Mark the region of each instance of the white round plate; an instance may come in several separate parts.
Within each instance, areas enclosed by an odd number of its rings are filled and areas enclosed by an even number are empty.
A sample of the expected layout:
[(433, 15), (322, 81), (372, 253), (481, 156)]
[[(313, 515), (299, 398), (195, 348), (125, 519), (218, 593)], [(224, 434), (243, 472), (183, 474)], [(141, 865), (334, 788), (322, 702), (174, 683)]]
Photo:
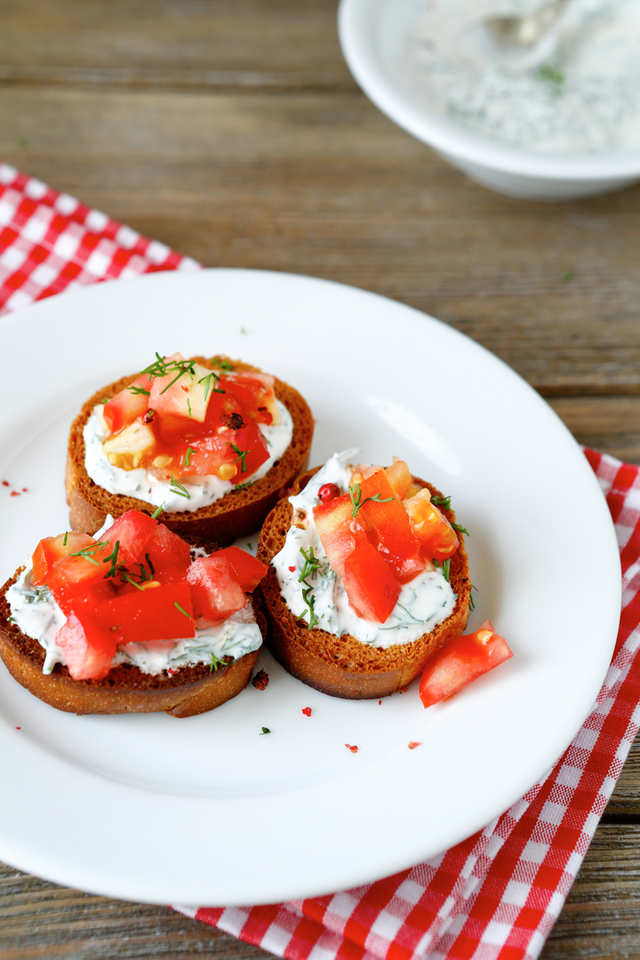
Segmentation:
[(612, 523), (594, 475), (567, 429), (532, 389), (493, 355), (443, 323), (383, 297), (326, 281), (269, 272), (215, 270), (190, 273), (163, 273), (64, 293), (0, 320), (4, 364), (0, 387), (0, 481), (0, 569), (1, 583), (30, 555), (39, 539), (67, 528), (63, 481), (67, 428), (84, 400), (102, 385), (146, 366), (156, 352), (236, 356), (276, 374), (303, 392), (318, 419), (311, 460), (316, 465), (337, 450), (360, 445), (364, 461), (387, 464), (395, 454), (450, 496), (460, 522), (470, 533), (468, 543), (476, 603), (471, 629), (489, 617), (513, 648), (513, 658), (447, 702), (424, 711), (415, 684), (383, 702), (348, 702), (326, 697), (289, 677), (266, 653), (260, 656), (271, 682), (263, 692), (250, 685), (239, 697), (209, 714), (181, 720), (164, 715), (78, 716), (57, 712), (23, 690), (0, 665), (0, 749), (4, 781), (0, 797), (0, 859), (38, 876), (97, 893), (140, 901), (224, 906), (273, 902), (322, 894), (381, 878), (437, 854), (473, 833), (516, 801), (562, 753), (591, 709), (611, 657), (620, 609), (619, 559)]

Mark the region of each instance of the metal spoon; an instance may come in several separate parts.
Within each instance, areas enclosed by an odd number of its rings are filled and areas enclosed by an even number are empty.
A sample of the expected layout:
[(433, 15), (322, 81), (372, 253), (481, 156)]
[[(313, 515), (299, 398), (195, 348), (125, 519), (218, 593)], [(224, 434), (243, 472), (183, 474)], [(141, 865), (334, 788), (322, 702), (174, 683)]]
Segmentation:
[(494, 16), (485, 20), (484, 25), (491, 35), (494, 42), (501, 51), (507, 53), (516, 51), (523, 48), (530, 48), (539, 42), (553, 25), (568, 0), (553, 0), (532, 14), (521, 16)]

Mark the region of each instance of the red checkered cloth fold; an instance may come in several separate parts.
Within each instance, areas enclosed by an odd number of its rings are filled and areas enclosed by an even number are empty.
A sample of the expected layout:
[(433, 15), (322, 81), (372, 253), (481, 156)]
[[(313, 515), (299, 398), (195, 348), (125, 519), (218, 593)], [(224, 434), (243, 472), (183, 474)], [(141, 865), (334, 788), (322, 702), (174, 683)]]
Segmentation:
[[(573, 743), (548, 774), (515, 805), (479, 833), (432, 860), (366, 886), (318, 898), (269, 906), (238, 908), (175, 908), (289, 960), (445, 960), (517, 960), (537, 957), (574, 880), (636, 734), (640, 715), (640, 469), (588, 450), (586, 455), (600, 482), (610, 508), (620, 547), (623, 577), (623, 610), (615, 655), (596, 704)], [(74, 200), (0, 163), (0, 314), (76, 285), (166, 269), (198, 269), (199, 265)]]

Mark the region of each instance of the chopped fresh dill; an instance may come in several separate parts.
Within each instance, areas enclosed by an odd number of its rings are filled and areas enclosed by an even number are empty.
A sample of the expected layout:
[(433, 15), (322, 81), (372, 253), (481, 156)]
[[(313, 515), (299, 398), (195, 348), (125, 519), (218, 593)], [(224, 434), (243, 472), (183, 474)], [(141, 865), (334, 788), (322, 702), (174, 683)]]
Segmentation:
[(134, 384), (132, 384), (126, 389), (133, 394), (139, 394), (143, 395), (150, 396), (150, 391), (143, 388)]
[(188, 467), (191, 465), (190, 460), (191, 454), (196, 452), (195, 448), (188, 447), (183, 460), (183, 465)]
[(450, 508), (451, 502), (451, 496), (445, 496), (435, 495), (431, 497), (431, 503), (436, 506), (442, 506), (446, 509)]
[(235, 443), (228, 443), (227, 446), (230, 446), (233, 450), (238, 455), (234, 463), (236, 464), (241, 460), (241, 472), (244, 473), (246, 472), (246, 457), (249, 452), (248, 450), (242, 452)]
[(180, 612), (186, 617), (190, 619), (191, 619), (191, 615), (186, 611), (184, 609), (177, 601), (174, 601), (174, 605), (178, 610)]
[(470, 536), (469, 532), (465, 528), (458, 524), (454, 522), (451, 522), (451, 525), (455, 531), (463, 533), (466, 536)]
[(171, 492), (184, 497), (190, 500), (190, 495), (184, 486), (177, 480), (171, 474), (170, 479), (170, 488)]
[(227, 358), (218, 356), (216, 356), (211, 358), (211, 362), (215, 363), (217, 367), (227, 371), (231, 371), (235, 368), (233, 366)]
[(69, 556), (79, 556), (98, 566), (99, 564), (97, 560), (95, 560), (93, 555), (100, 549), (107, 546), (107, 542), (99, 541), (77, 552), (70, 553)]
[(564, 75), (561, 72), (549, 65), (546, 64), (539, 67), (538, 72), (540, 79), (544, 80), (558, 87), (559, 87), (564, 83), (565, 79)]
[(113, 551), (110, 555), (103, 559), (104, 564), (105, 563), (111, 562), (111, 566), (105, 575), (105, 579), (115, 577), (117, 568), (117, 561), (120, 543), (120, 541), (116, 540)]
[(395, 604), (408, 616), (417, 623), (427, 622), (415, 617), (411, 614), (409, 610), (399, 603)]
[(236, 490), (241, 490), (247, 488), (251, 486), (255, 483), (255, 480), (250, 480), (240, 484), (234, 485), (233, 489)]
[(192, 411), (190, 401), (188, 397), (187, 400), (187, 405), (189, 418), (192, 418)]
[(134, 586), (139, 590), (143, 590), (144, 589), (125, 569), (121, 569), (121, 582), (130, 584)]
[(272, 731), (268, 728), (263, 726), (261, 730), (261, 734), (260, 735), (270, 734), (271, 732)]
[(471, 584), (471, 589), (469, 595), (469, 607), (470, 611), (474, 611), (475, 609), (475, 603), (473, 597), (472, 591), (478, 589), (475, 585)]
[(441, 569), (446, 581), (450, 583), (450, 557), (440, 563), (437, 559), (433, 559), (433, 565), (437, 568)]
[(63, 546), (65, 546), (67, 545), (68, 537), (68, 532), (65, 532), (63, 542)]
[(152, 519), (157, 519), (157, 518), (162, 512), (164, 508), (165, 504), (164, 502), (159, 506), (158, 506), (151, 516)]
[(149, 569), (153, 578), (154, 574), (155, 576), (155, 571), (154, 566), (148, 553), (146, 553), (145, 556)]
[(220, 667), (225, 665), (225, 661), (216, 657), (215, 653), (211, 652), (211, 656), (210, 673), (217, 672)]
[(221, 378), (214, 372), (212, 372), (199, 380), (198, 383), (200, 384), (204, 382), (205, 384), (204, 400), (206, 401), (210, 391), (224, 394), (226, 391), (217, 388), (217, 384)]
[(359, 484), (353, 487), (349, 486), (348, 491), (350, 496), (352, 507), (352, 518), (356, 518), (358, 512), (365, 503), (372, 501), (382, 503), (390, 502), (394, 499), (393, 497), (382, 499), (380, 493), (376, 494), (373, 496), (362, 499), (362, 493)]

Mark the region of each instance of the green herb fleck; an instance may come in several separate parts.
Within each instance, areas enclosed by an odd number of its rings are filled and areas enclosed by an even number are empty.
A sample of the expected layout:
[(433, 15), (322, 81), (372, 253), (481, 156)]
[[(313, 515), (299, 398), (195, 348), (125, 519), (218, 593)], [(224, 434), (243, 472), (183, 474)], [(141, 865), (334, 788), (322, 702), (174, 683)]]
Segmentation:
[(450, 558), (448, 558), (441, 563), (439, 563), (437, 559), (433, 559), (433, 565), (437, 568), (441, 569), (444, 576), (447, 582), (450, 582)]
[(559, 88), (563, 84), (565, 79), (563, 74), (561, 72), (549, 65), (541, 65), (538, 70), (538, 74), (539, 78)]
[(454, 522), (451, 522), (451, 527), (452, 525), (453, 529), (464, 534), (466, 536), (470, 536), (470, 535), (466, 529), (460, 525)]
[(268, 728), (263, 726), (261, 730), (261, 734), (260, 735), (270, 734), (271, 732), (272, 731)]
[(479, 589), (475, 586), (476, 585), (471, 584), (471, 590), (469, 596), (469, 605), (470, 611), (474, 611), (475, 609), (475, 604), (472, 593), (471, 591)]
[(174, 606), (186, 617), (190, 619), (191, 619), (191, 615), (186, 611), (183, 608), (177, 601), (174, 601)]
[[(226, 391), (217, 388), (217, 384), (221, 378), (214, 372), (212, 372), (199, 380), (198, 383), (205, 383), (205, 388), (204, 399), (206, 402), (210, 390), (219, 393), (224, 394)], [(213, 387), (212, 386), (212, 381), (215, 381)]]
[(372, 501), (382, 503), (390, 502), (394, 499), (393, 497), (381, 499), (381, 494), (375, 494), (374, 496), (368, 497), (362, 500), (362, 493), (359, 484), (353, 487), (349, 486), (348, 489), (352, 506), (352, 518), (356, 518), (358, 512), (365, 503)]
[(234, 367), (227, 358), (219, 356), (211, 357), (211, 362), (221, 369), (228, 371), (233, 371)]
[(150, 391), (147, 390), (139, 386), (132, 384), (126, 389), (133, 394), (143, 395), (150, 396)]
[(151, 516), (152, 519), (157, 519), (157, 518), (162, 512), (164, 508), (165, 504), (164, 502), (159, 506), (158, 506)]
[(103, 559), (104, 564), (105, 563), (111, 562), (111, 567), (105, 575), (105, 579), (115, 577), (117, 568), (117, 561), (120, 542), (116, 540), (113, 551), (110, 555)]
[(576, 275), (573, 270), (569, 270), (564, 274), (562, 279), (563, 283), (567, 284), (574, 280)]
[(126, 570), (121, 568), (121, 583), (128, 583), (134, 586), (139, 590), (143, 590), (144, 589)]
[(225, 666), (225, 661), (216, 657), (215, 653), (211, 652), (211, 658), (210, 673), (215, 672), (217, 673), (218, 669), (222, 666)]
[(449, 509), (451, 504), (451, 496), (445, 496), (435, 495), (431, 497), (431, 503), (436, 506), (441, 506), (445, 508), (445, 509)]
[(234, 462), (236, 464), (241, 460), (241, 471), (242, 473), (246, 472), (246, 457), (249, 452), (248, 450), (242, 452), (235, 443), (227, 443), (227, 446), (231, 447), (238, 456)]
[(96, 565), (99, 565), (98, 561), (94, 559), (93, 555), (100, 549), (107, 546), (107, 542), (99, 541), (79, 551), (69, 554), (69, 556), (79, 556)]
[(170, 489), (172, 493), (182, 496), (190, 500), (190, 495), (184, 486), (171, 475), (170, 478)]
[(183, 460), (183, 465), (188, 467), (191, 465), (190, 460), (191, 454), (196, 452), (195, 448), (191, 448), (189, 445)]
[(68, 537), (68, 532), (65, 532), (63, 542), (63, 546), (65, 546), (67, 545)]

